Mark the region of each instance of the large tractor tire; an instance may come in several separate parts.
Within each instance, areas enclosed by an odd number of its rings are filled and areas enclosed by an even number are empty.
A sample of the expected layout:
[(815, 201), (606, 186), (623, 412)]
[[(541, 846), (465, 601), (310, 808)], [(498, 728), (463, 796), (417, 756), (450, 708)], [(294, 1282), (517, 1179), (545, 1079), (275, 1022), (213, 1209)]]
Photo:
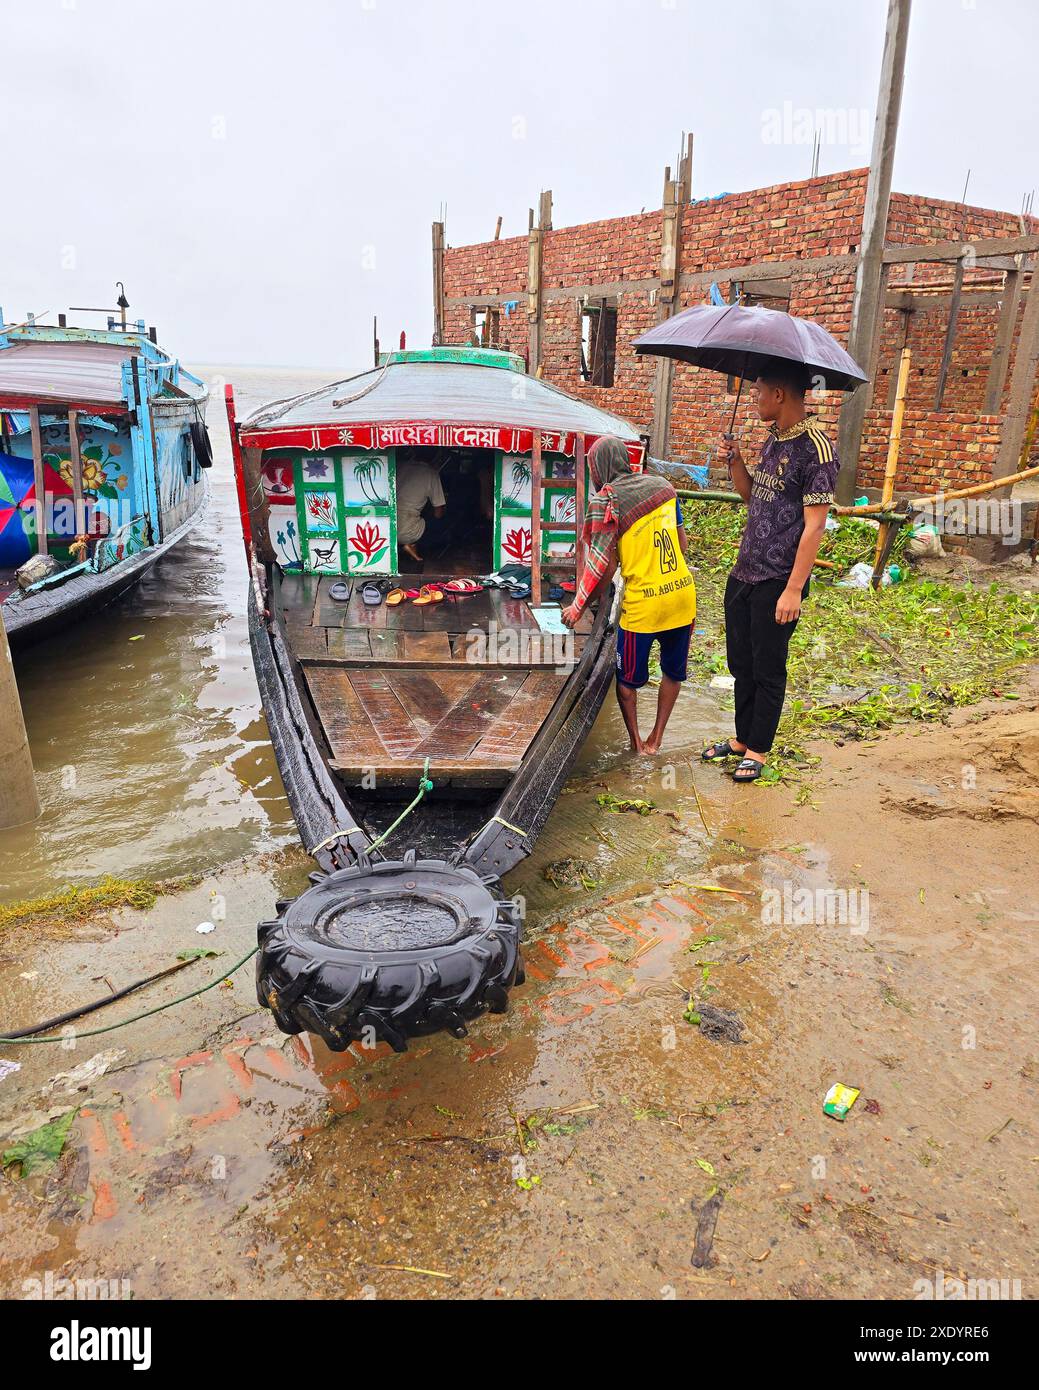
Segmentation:
[(326, 875), (312, 875), (313, 886), (293, 901), (279, 904), (277, 920), (260, 924), (257, 963), (257, 997), (285, 1033), (314, 1032), (334, 1051), (345, 1050), (353, 1041), (385, 1040), (397, 1051), (406, 1051), (407, 1038), (447, 1030), (457, 1037), (466, 1036), (466, 1023), (487, 1011), (505, 1012), (508, 988), (524, 979), (519, 954), (521, 923), (516, 905), (505, 899), (497, 879), (481, 878), (472, 868), (435, 860), (418, 860), (411, 850), (403, 860), (361, 864)]

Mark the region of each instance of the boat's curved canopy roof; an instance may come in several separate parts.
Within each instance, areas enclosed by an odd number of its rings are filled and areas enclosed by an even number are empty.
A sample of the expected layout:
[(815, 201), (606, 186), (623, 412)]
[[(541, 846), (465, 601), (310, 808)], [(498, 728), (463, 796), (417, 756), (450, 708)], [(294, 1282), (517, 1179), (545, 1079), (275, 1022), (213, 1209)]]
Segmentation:
[[(59, 339), (44, 337), (13, 337), (8, 341), (0, 342), (0, 405), (4, 408), (23, 408), (28, 404), (72, 405), (85, 404), (102, 413), (127, 410), (121, 367), (128, 359), (144, 357), (146, 367), (158, 363), (165, 367), (173, 361), (160, 349), (152, 349), (149, 356), (135, 341), (99, 342), (85, 338)], [(186, 373), (179, 373), (179, 384), (172, 393), (202, 398), (206, 395)], [(165, 381), (159, 384), (159, 393), (170, 389), (170, 384)]]
[(242, 423), (241, 432), (252, 436), (312, 429), (323, 434), (332, 427), (348, 432), (359, 427), (415, 424), (542, 431), (561, 434), (614, 435), (633, 444), (639, 440), (638, 430), (626, 420), (522, 372), (522, 360), (505, 353), (474, 349), (432, 349), (389, 354), (380, 367), (310, 393), (262, 407)]
[(138, 355), (135, 348), (90, 342), (18, 341), (0, 349), (0, 395), (34, 397), (42, 401), (78, 400), (117, 407), (123, 404), (122, 363), (129, 357)]

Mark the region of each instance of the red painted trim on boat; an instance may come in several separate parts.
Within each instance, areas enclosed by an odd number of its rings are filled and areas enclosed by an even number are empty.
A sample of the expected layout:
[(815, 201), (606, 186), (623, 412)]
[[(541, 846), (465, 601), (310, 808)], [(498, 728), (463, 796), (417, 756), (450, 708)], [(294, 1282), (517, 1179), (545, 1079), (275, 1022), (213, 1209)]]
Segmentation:
[[(399, 421), (346, 426), (305, 426), (244, 430), (240, 438), (241, 446), (264, 449), (297, 448), (314, 451), (347, 447), (370, 449), (416, 446), (499, 449), (506, 453), (526, 454), (532, 452), (534, 429), (525, 427), (447, 424), (430, 421)], [(541, 431), (544, 451), (575, 456), (578, 436), (576, 432)], [(632, 463), (643, 463), (643, 447), (640, 441), (625, 441)], [(598, 436), (594, 434), (584, 434), (586, 452)]]
[(242, 530), (248, 565), (251, 571), (253, 554), (252, 545), (252, 529), (248, 503), (241, 449), (242, 444), (235, 415), (235, 408), (233, 388), (229, 383), (225, 385), (225, 404), (227, 413), (237, 494)]
[(128, 414), (126, 404), (115, 407), (110, 400), (100, 404), (95, 402), (28, 395), (10, 395), (0, 394), (0, 411), (20, 411), (27, 410), (35, 406), (45, 413), (65, 412), (72, 409), (80, 413), (116, 417)]

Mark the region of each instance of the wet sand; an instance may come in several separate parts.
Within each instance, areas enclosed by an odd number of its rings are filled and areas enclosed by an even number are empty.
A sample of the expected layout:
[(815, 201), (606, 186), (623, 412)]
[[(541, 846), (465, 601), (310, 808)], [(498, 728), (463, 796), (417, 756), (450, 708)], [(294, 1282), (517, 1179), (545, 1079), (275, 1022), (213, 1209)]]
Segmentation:
[[(1035, 820), (972, 815), (949, 771), (956, 748), (1001, 746), (1016, 719), (1039, 725), (1034, 688), (1020, 702), (955, 713), (955, 729), (911, 728), (862, 746), (826, 747), (810, 805), (795, 806), (790, 789), (742, 788), (697, 758), (703, 739), (725, 728), (713, 691), (683, 697), (658, 762), (619, 755), (623, 729), (609, 702), (533, 856), (507, 882), (528, 899), (527, 978), (505, 1016), (482, 1019), (467, 1038), (417, 1040), (408, 1053), (331, 1053), (318, 1042), (282, 1037), (256, 1005), (249, 972), (168, 1013), (75, 1047), (0, 1048), (23, 1069), (0, 1080), (0, 1133), (10, 1134), (80, 1104), (67, 1153), (50, 1178), (0, 1184), (0, 1289), (18, 1297), (26, 1277), (124, 1278), (136, 1297), (586, 1298), (915, 1298), (935, 1276), (1020, 1279), (1033, 1297), (1037, 1132)], [(107, 1012), (121, 1017), (211, 979), (250, 947), (276, 896), (302, 887), (307, 863), (293, 850), (218, 873), (146, 913), (120, 912), (114, 926), (6, 933), (0, 954), (2, 1022), (20, 1025), (167, 964), (178, 950), (205, 943), (225, 953)], [(690, 990), (701, 1002), (737, 1012), (745, 1027), (742, 1044), (712, 1041), (683, 1018)], [(72, 1094), (42, 1090), (50, 1079), (113, 1048), (106, 1074)], [(701, 1269), (691, 1265), (699, 1213), (714, 1190), (723, 1195), (711, 1257)], [(977, 802), (1006, 800), (1012, 770), (977, 763)], [(823, 1094), (837, 1080), (862, 1090), (843, 1124), (822, 1114)], [(653, 798), (654, 814), (608, 813), (595, 802), (605, 785), (615, 795)], [(223, 899), (227, 914), (207, 936), (194, 929)], [(575, 859), (592, 887), (565, 887), (574, 866), (546, 867)]]

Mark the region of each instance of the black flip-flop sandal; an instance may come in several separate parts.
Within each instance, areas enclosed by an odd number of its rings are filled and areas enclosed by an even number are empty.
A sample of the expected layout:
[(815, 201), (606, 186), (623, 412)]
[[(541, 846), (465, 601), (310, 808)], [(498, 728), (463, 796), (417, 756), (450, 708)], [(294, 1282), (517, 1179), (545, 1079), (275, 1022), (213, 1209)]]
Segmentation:
[(762, 774), (764, 770), (764, 764), (754, 759), (744, 757), (733, 771), (732, 775), (735, 782), (748, 783), (757, 780)]
[(741, 752), (733, 748), (728, 740), (714, 743), (702, 751), (701, 759), (706, 762), (722, 760), (732, 757), (742, 757)]

